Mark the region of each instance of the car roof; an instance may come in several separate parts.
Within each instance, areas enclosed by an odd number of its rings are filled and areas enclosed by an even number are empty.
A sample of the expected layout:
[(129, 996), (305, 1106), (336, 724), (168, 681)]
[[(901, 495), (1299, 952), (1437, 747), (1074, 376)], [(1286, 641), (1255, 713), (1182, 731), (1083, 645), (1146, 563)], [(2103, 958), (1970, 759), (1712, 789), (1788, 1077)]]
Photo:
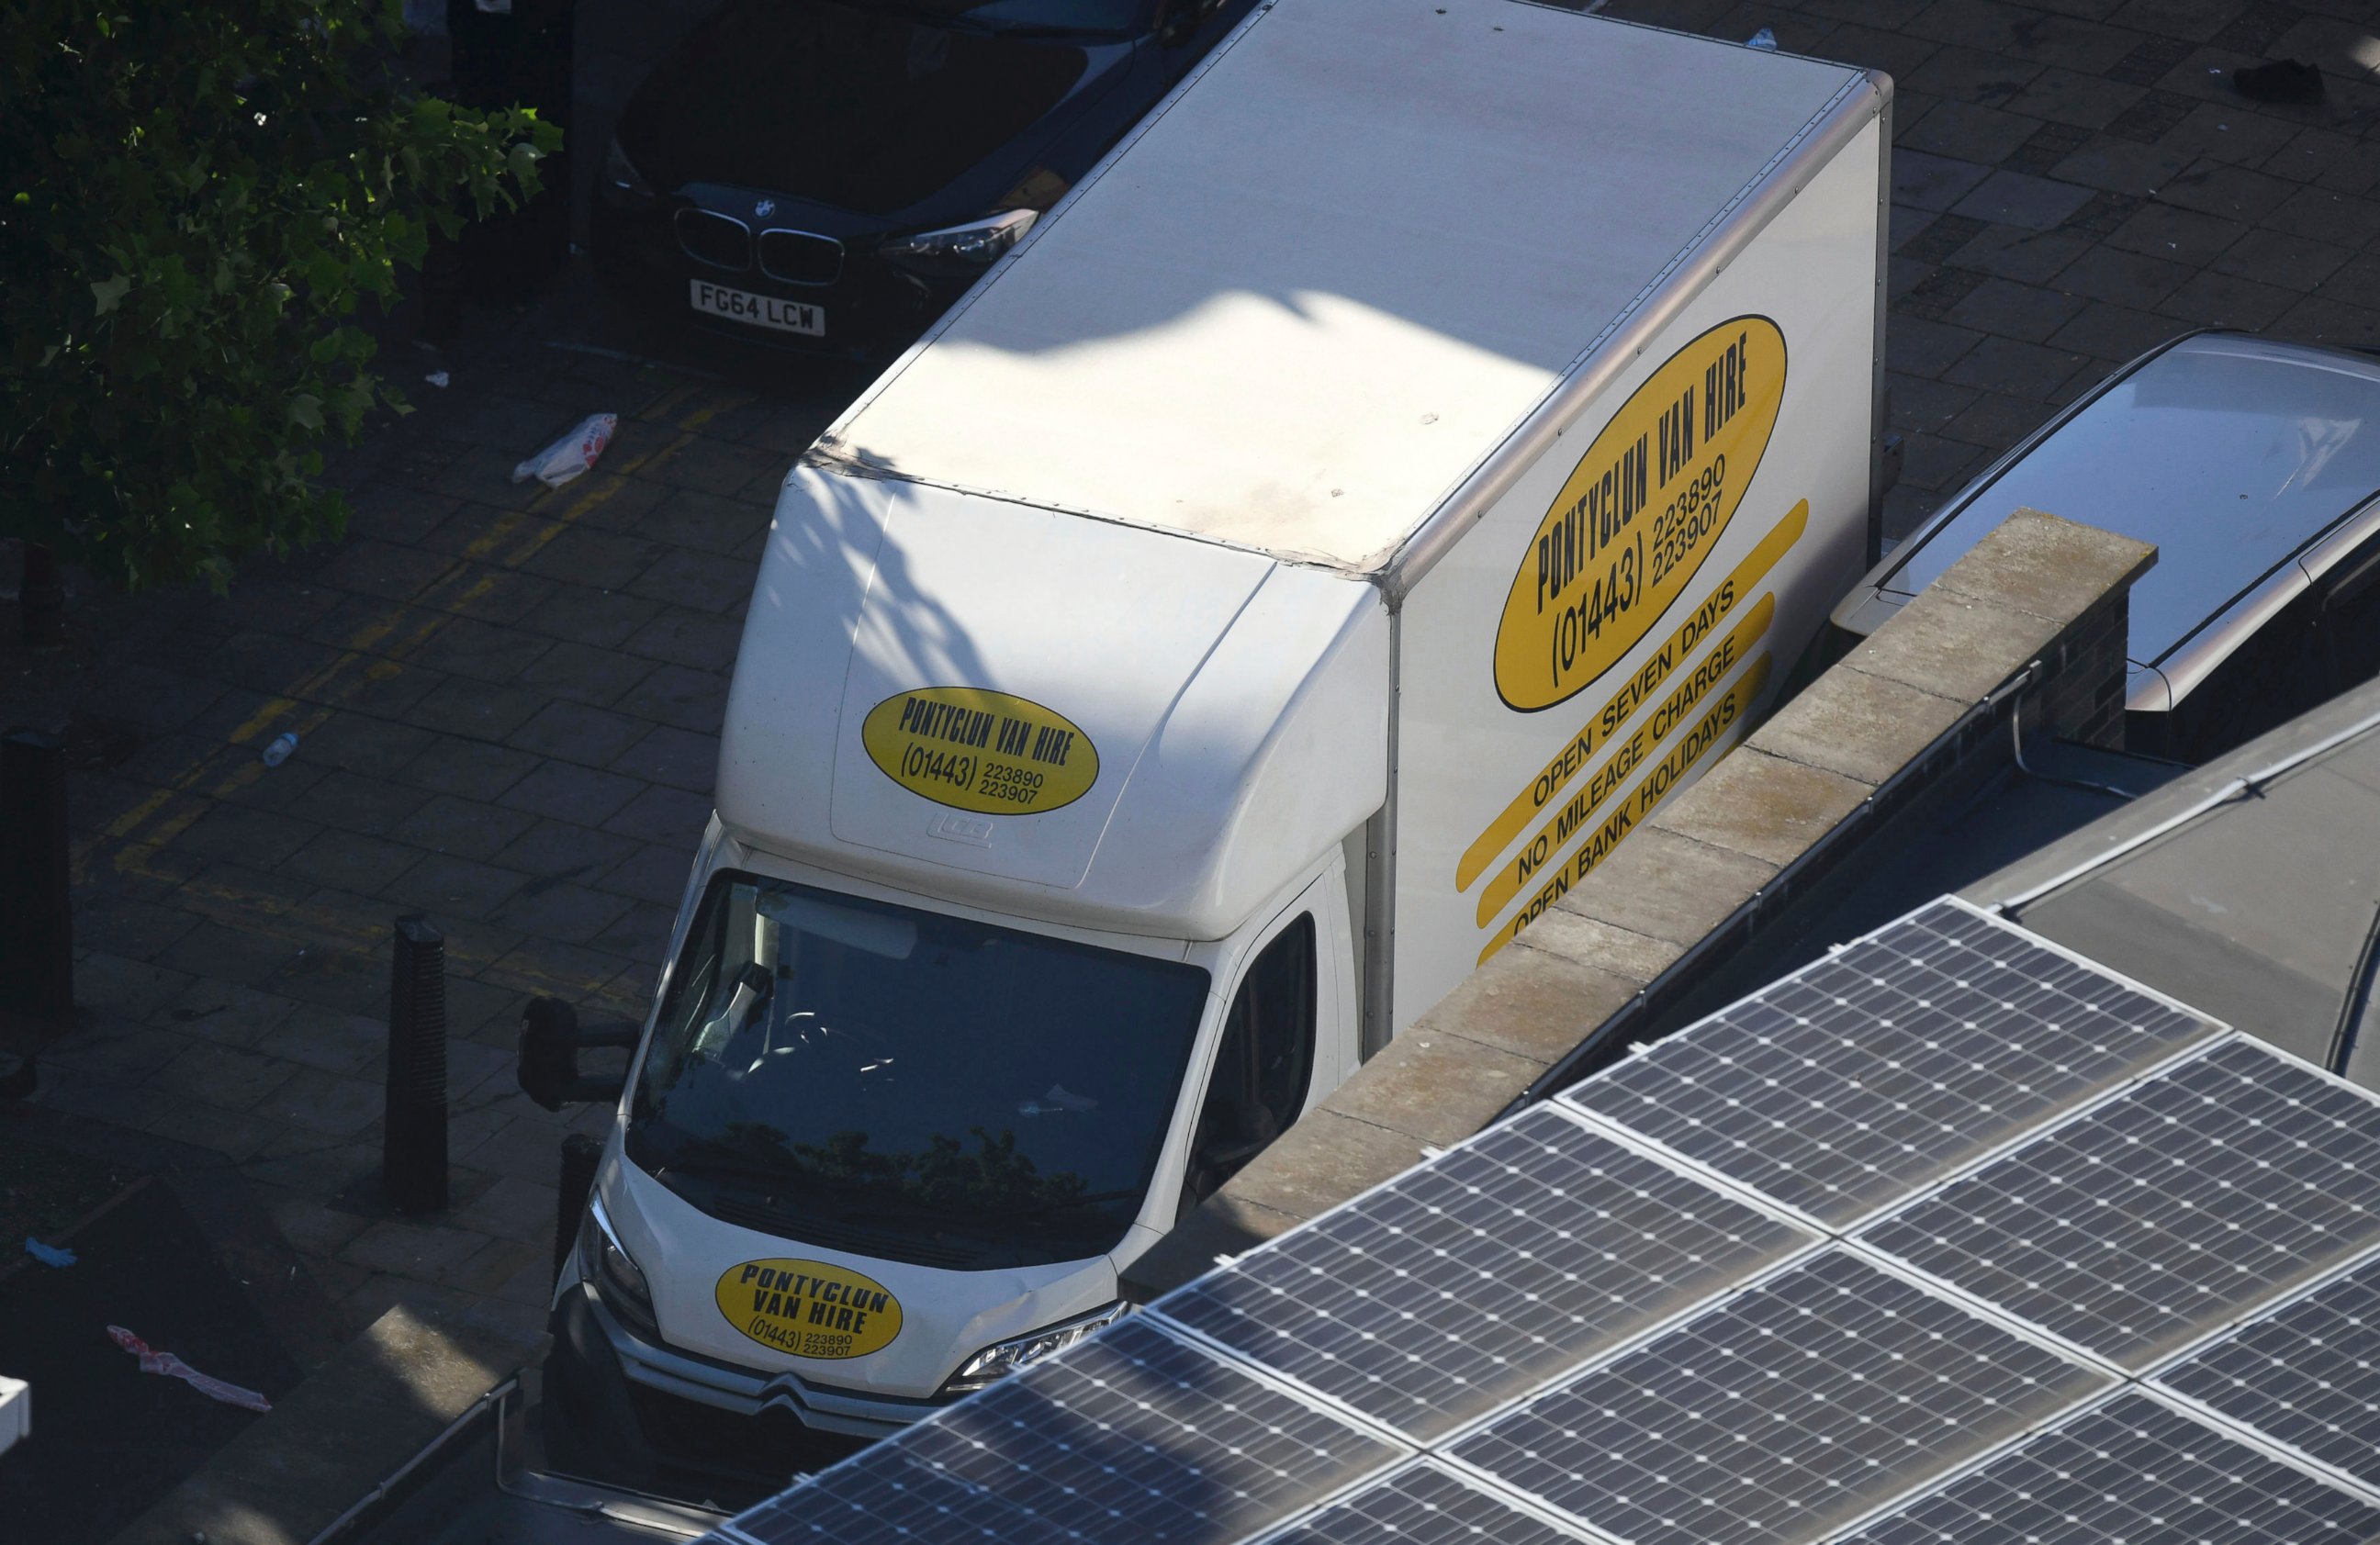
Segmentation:
[(2043, 436), (1951, 499), (1945, 516), (1904, 548), (1881, 586), (1895, 597), (1913, 596), (2015, 509), (2030, 507), (2155, 543), (2158, 562), (2131, 591), (2130, 656), (2154, 665), (2380, 490), (2380, 359), (2324, 348), (2212, 332), (2183, 338), (2111, 380)]

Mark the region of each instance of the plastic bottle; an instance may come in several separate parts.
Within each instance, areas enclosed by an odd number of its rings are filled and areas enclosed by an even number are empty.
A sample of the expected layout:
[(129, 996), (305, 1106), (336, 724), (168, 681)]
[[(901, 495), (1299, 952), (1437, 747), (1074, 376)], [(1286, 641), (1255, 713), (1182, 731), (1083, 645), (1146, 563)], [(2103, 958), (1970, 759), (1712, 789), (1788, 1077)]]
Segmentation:
[(267, 766), (277, 767), (294, 752), (298, 743), (298, 738), (295, 733), (284, 732), (278, 736), (266, 746), (261, 754), (263, 761)]

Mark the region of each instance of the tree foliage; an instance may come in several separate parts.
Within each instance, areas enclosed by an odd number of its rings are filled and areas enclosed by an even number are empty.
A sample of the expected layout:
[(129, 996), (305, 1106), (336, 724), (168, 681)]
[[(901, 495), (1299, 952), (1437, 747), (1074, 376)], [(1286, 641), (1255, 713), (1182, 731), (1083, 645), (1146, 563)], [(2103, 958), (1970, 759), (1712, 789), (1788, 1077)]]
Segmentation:
[(364, 303), (392, 304), (399, 269), (420, 266), (432, 227), (447, 235), (537, 188), (537, 159), (559, 147), (559, 130), (520, 109), (478, 113), (408, 89), (390, 69), (402, 37), (399, 0), (0, 0), (0, 535), (39, 540), (132, 586), (204, 579), (221, 588), (238, 557), (337, 536), (347, 513), (342, 497), (319, 484), (326, 450), (351, 443), (376, 405), (404, 411), (402, 397), (368, 369), (375, 344), (358, 320)]

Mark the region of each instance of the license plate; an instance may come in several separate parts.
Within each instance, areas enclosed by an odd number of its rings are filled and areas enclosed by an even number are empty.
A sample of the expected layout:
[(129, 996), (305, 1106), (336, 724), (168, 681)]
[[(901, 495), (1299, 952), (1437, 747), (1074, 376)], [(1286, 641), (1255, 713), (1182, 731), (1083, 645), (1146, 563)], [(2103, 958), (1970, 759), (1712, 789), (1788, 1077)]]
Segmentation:
[(697, 280), (690, 280), (690, 305), (697, 310), (774, 330), (821, 337), (826, 332), (823, 309), (816, 305), (790, 301)]

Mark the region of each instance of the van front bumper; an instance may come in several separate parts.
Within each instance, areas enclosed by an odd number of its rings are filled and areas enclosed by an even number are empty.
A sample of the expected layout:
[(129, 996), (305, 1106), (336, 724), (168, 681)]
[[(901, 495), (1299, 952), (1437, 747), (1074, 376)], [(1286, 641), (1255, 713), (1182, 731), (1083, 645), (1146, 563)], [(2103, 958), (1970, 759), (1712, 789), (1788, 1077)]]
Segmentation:
[(630, 1382), (654, 1392), (741, 1416), (758, 1418), (766, 1412), (782, 1411), (813, 1430), (867, 1439), (890, 1435), (943, 1407), (949, 1401), (869, 1394), (804, 1380), (792, 1372), (764, 1373), (646, 1339), (626, 1328), (583, 1281), (573, 1289)]

